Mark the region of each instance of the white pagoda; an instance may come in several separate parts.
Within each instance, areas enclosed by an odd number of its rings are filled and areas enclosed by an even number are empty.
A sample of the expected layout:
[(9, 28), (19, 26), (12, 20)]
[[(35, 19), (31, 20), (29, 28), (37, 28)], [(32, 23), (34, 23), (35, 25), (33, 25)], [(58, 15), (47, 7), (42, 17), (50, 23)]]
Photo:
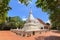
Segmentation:
[(37, 31), (41, 29), (41, 27), (44, 27), (43, 24), (41, 24), (38, 20), (34, 18), (32, 14), (32, 10), (30, 9), (29, 17), (27, 19), (25, 24), (24, 25), (23, 30), (26, 31)]
[(12, 29), (12, 31), (20, 35), (25, 36), (29, 36), (40, 32), (42, 27), (44, 30), (44, 25), (43, 24), (39, 22), (39, 20), (34, 18), (32, 14), (32, 10), (30, 8), (30, 12), (25, 24), (24, 23), (24, 27), (21, 29)]

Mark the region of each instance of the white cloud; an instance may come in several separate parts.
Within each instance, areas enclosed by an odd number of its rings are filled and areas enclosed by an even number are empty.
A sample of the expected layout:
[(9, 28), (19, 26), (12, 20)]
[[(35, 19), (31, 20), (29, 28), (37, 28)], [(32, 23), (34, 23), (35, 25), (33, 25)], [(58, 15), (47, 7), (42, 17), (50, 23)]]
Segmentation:
[(46, 22), (51, 24), (50, 20), (49, 20)]
[(50, 20), (49, 19), (48, 21), (44, 22), (47, 23), (51, 24)]
[(23, 21), (26, 21), (27, 18), (22, 18)]
[(22, 3), (18, 0), (18, 4), (19, 2), (20, 4)]

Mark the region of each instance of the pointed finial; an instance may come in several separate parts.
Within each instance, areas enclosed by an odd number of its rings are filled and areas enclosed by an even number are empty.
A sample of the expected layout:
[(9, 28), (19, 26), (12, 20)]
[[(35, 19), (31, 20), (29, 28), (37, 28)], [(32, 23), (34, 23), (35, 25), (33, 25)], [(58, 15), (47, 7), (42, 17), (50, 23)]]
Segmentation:
[(30, 6), (30, 14), (32, 14), (32, 10)]

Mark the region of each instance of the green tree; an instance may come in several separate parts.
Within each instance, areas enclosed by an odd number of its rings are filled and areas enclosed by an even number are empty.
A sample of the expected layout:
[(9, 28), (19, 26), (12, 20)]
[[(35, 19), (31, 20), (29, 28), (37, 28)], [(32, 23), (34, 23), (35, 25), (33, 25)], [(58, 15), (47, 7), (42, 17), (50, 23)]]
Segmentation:
[(33, 0), (19, 0), (21, 3), (26, 5), (26, 6)]
[(60, 0), (37, 0), (36, 5), (38, 8), (43, 8), (41, 9), (45, 12), (48, 12), (50, 20), (51, 20), (52, 26), (55, 26), (56, 28), (60, 28)]
[(21, 28), (24, 26), (24, 21), (18, 16), (14, 16), (16, 17), (10, 17), (6, 20), (9, 22), (6, 23), (10, 24), (8, 26), (16, 28), (18, 27)]
[(9, 4), (10, 0), (0, 0), (0, 24), (4, 23), (6, 20), (6, 19), (8, 12), (11, 8), (10, 9)]

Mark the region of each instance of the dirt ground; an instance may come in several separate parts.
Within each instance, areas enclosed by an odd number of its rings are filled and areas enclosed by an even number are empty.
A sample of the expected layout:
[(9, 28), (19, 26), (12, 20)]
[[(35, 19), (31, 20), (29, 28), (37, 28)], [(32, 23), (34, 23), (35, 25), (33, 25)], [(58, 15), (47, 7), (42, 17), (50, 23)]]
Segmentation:
[(0, 40), (60, 40), (60, 32), (49, 31), (47, 32), (43, 32), (40, 34), (33, 35), (30, 37), (23, 37), (14, 33), (10, 31), (0, 31)]

